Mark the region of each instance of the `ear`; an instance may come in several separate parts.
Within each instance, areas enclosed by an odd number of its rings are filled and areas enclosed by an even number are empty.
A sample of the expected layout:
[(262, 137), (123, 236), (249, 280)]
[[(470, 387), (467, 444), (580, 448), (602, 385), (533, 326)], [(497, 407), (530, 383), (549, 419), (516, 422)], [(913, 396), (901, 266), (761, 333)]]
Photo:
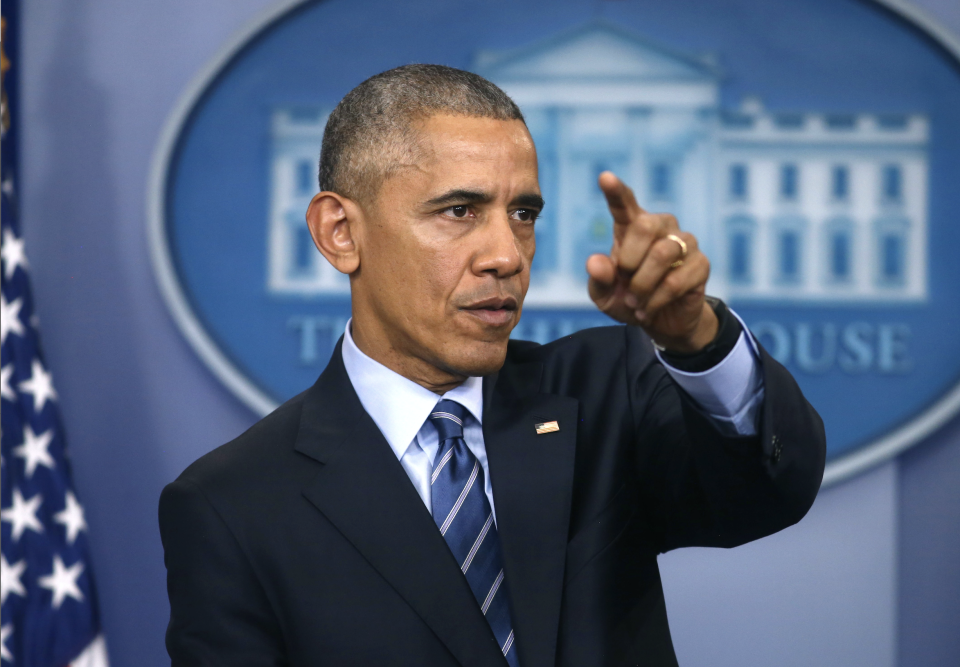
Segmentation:
[(340, 272), (348, 275), (353, 273), (360, 267), (360, 258), (356, 235), (359, 228), (359, 218), (362, 214), (359, 206), (351, 200), (329, 191), (325, 191), (315, 195), (306, 212), (306, 221), (315, 245), (323, 256)]

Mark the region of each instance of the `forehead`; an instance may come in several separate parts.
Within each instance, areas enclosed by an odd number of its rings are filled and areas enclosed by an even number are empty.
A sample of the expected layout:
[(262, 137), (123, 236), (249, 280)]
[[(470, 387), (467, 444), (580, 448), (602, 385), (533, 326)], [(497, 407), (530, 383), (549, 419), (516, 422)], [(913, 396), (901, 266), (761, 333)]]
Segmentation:
[(536, 153), (533, 141), (524, 123), (519, 120), (511, 120), (443, 115), (435, 115), (422, 122), (419, 134), (421, 159), (418, 166), (432, 170), (441, 169), (470, 170), (496, 168), (512, 171), (532, 171), (535, 179), (536, 173)]
[(393, 162), (395, 168), (386, 168), (374, 200), (379, 208), (388, 202), (390, 207), (419, 209), (440, 196), (455, 189), (481, 193), (492, 200), (501, 199), (511, 200), (522, 194), (539, 195), (536, 152), (530, 135), (523, 121), (443, 115), (435, 115), (417, 123), (415, 137), (409, 137), (400, 159)]

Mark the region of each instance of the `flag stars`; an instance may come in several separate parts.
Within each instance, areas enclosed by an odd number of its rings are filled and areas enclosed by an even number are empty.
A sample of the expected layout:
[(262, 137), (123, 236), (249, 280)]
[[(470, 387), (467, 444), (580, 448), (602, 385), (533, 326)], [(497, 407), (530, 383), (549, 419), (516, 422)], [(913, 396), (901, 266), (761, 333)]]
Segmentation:
[(7, 521), (12, 524), (11, 536), (15, 542), (19, 540), (23, 533), (28, 529), (38, 533), (43, 533), (43, 527), (36, 514), (42, 502), (42, 496), (38, 493), (29, 500), (24, 500), (19, 488), (14, 488), (12, 494), (12, 506), (0, 510), (0, 520)]
[(52, 374), (48, 372), (44, 369), (42, 363), (37, 359), (33, 359), (31, 367), (31, 378), (20, 383), (18, 387), (21, 392), (33, 394), (34, 411), (38, 413), (42, 410), (48, 400), (56, 400), (58, 397), (52, 383)]
[(8, 400), (12, 402), (16, 402), (16, 394), (10, 384), (10, 380), (13, 374), (14, 368), (12, 362), (0, 369), (0, 394), (0, 398)]
[(52, 428), (38, 435), (33, 432), (32, 427), (28, 424), (23, 427), (23, 444), (13, 449), (13, 454), (24, 459), (25, 471), (27, 479), (32, 478), (38, 464), (53, 470), (56, 464), (48, 449), (53, 437), (53, 432)]
[(13, 630), (12, 624), (8, 624), (6, 625), (0, 626), (0, 659), (3, 659), (12, 662), (13, 658), (6, 644), (7, 640), (12, 636)]
[(72, 546), (80, 532), (87, 529), (87, 525), (85, 521), (84, 510), (76, 498), (72, 491), (66, 491), (66, 505), (64, 509), (54, 515), (54, 520), (64, 526), (68, 544)]
[(24, 250), (24, 243), (23, 239), (16, 236), (11, 229), (8, 228), (3, 230), (1, 255), (3, 264), (4, 275), (7, 280), (11, 279), (15, 273), (18, 267), (28, 268), (28, 264)]
[[(7, 149), (7, 122), (0, 129), (3, 139), (3, 172), (0, 178), (0, 197), (3, 201), (3, 220), (0, 228), (0, 340), (3, 350), (0, 378), (3, 443), (1, 457), (3, 498), (0, 507), (2, 549), (0, 555), (0, 604), (4, 608), (0, 625), (0, 663), (5, 667), (37, 662), (52, 656), (54, 644), (65, 649), (74, 645), (78, 650), (57, 660), (61, 664), (107, 665), (107, 654), (99, 626), (93, 582), (85, 570), (88, 557), (85, 540), (88, 527), (83, 508), (74, 493), (62, 440), (63, 429), (58, 396), (51, 373), (40, 352), (38, 320), (30, 290), (30, 264), (26, 251), (25, 236), (16, 228), (17, 204), (10, 159), (14, 157)], [(5, 93), (2, 101), (4, 120), (8, 120), (8, 97)], [(7, 13), (4, 5), (4, 51), (7, 45)], [(8, 62), (4, 52), (3, 69), (6, 74)]]
[(52, 606), (57, 610), (68, 596), (80, 602), (84, 601), (84, 597), (77, 584), (77, 580), (84, 569), (83, 561), (78, 561), (68, 568), (64, 564), (59, 555), (55, 555), (53, 561), (53, 570), (51, 574), (38, 579), (38, 585), (49, 590), (53, 593)]
[(23, 304), (21, 298), (17, 298), (12, 302), (7, 302), (5, 297), (0, 293), (0, 344), (5, 343), (9, 332), (23, 337), (25, 331), (20, 316), (20, 311)]
[(26, 568), (26, 560), (22, 560), (12, 565), (9, 564), (4, 556), (0, 555), (0, 604), (6, 601), (7, 596), (12, 593), (22, 597), (26, 597), (27, 593), (22, 583), (21, 578)]

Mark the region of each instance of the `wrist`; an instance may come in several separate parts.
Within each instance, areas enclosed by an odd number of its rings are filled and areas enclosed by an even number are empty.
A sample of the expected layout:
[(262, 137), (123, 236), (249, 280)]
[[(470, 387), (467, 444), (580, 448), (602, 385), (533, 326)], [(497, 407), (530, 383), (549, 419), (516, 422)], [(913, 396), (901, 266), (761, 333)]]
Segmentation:
[(718, 321), (718, 329), (714, 338), (707, 346), (696, 352), (690, 353), (671, 352), (661, 347), (659, 353), (662, 361), (673, 368), (686, 372), (695, 373), (706, 371), (720, 363), (731, 353), (741, 337), (743, 330), (738, 319), (729, 310), (721, 300), (711, 297), (706, 298)]
[(705, 299), (702, 305), (702, 312), (695, 328), (686, 337), (657, 337), (652, 340), (657, 348), (668, 353), (682, 355), (691, 355), (699, 353), (716, 339), (720, 323), (717, 315), (711, 303), (712, 299)]

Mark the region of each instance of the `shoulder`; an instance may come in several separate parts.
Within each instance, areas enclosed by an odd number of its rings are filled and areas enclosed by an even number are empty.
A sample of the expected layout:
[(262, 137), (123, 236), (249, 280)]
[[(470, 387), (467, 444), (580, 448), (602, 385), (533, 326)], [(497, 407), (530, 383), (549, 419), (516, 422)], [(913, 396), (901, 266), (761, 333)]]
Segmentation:
[(645, 363), (656, 359), (651, 341), (640, 328), (621, 325), (585, 329), (543, 345), (531, 341), (513, 340), (509, 341), (506, 363), (518, 363), (538, 362), (546, 364), (558, 364), (592, 362), (614, 362), (623, 360), (628, 355), (635, 357), (638, 362)]
[(581, 382), (592, 379), (604, 382), (613, 376), (638, 375), (657, 363), (652, 343), (643, 331), (636, 327), (616, 325), (585, 329), (544, 345), (528, 341), (510, 340), (505, 366), (519, 366), (533, 363), (542, 365), (542, 380), (544, 388), (556, 390), (572, 381)]
[(247, 486), (261, 482), (272, 474), (290, 465), (291, 460), (300, 456), (294, 450), (306, 391), (289, 400), (258, 421), (240, 436), (202, 456), (184, 470), (173, 485), (188, 485), (213, 493), (231, 488)]

